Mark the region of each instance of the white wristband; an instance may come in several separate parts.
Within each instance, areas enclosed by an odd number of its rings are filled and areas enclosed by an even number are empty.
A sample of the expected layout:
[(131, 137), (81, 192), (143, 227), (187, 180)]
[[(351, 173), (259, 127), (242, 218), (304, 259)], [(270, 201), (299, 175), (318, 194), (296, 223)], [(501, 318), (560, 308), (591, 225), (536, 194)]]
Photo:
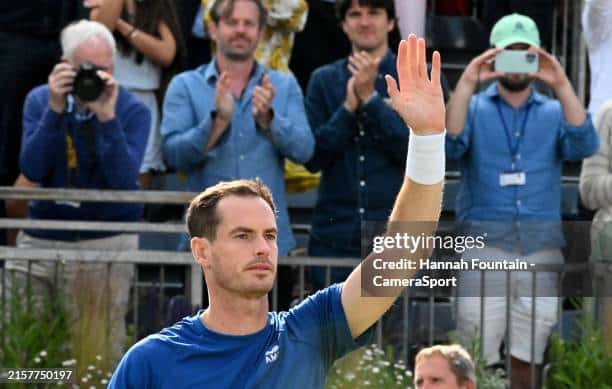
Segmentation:
[(441, 182), (445, 176), (445, 140), (446, 130), (440, 134), (430, 135), (417, 135), (410, 130), (407, 158), (406, 175), (414, 182), (425, 185), (431, 185)]

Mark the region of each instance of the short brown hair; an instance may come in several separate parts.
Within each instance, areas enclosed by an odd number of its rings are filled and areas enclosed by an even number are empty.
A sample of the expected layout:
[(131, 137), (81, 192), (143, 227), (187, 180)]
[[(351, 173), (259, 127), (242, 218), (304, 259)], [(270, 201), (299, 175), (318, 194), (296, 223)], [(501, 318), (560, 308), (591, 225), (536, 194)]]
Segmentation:
[(461, 346), (457, 344), (453, 344), (451, 345), (437, 345), (420, 350), (415, 358), (415, 369), (419, 362), (434, 355), (439, 355), (448, 361), (451, 370), (460, 385), (469, 380), (476, 384), (477, 379), (476, 378), (475, 366), (468, 352)]
[(267, 186), (258, 179), (252, 180), (247, 180), (243, 179), (226, 182), (221, 182), (213, 186), (208, 188), (198, 195), (191, 201), (187, 211), (187, 226), (190, 237), (204, 237), (210, 240), (214, 240), (216, 236), (216, 231), (221, 221), (220, 217), (217, 212), (217, 206), (220, 200), (228, 196), (251, 197), (258, 197), (263, 199), (270, 207), (274, 214), (276, 214), (276, 209), (271, 192)]
[[(212, 7), (210, 11), (210, 16), (213, 22), (217, 25), (221, 19), (229, 18), (233, 10), (235, 4), (237, 0), (216, 0)], [(261, 28), (266, 25), (267, 17), (267, 10), (265, 6), (261, 0), (241, 0), (244, 1), (250, 1), (254, 3), (257, 7), (259, 11), (259, 27)]]

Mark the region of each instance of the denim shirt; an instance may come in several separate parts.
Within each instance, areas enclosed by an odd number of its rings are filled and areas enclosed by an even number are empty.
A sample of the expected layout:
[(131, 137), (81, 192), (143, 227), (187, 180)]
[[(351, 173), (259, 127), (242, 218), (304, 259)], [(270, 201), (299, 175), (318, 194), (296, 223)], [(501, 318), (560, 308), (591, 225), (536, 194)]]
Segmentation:
[(379, 73), (375, 82), (376, 95), (355, 113), (348, 112), (344, 106), (347, 82), (351, 76), (347, 68), (348, 60), (343, 59), (315, 70), (310, 79), (306, 100), (306, 109), (309, 121), (316, 139), (315, 153), (306, 166), (310, 171), (322, 171), (317, 203), (314, 212), (311, 232), (312, 236), (330, 247), (353, 251), (356, 255), (360, 255), (361, 222), (387, 220), (403, 179), (409, 131), (402, 119), (390, 106), (384, 74), (397, 76), (395, 68), (396, 56), (389, 51), (379, 65)]
[[(279, 241), (279, 255), (286, 255), (295, 245), (289, 222), (285, 196), (284, 169), (284, 157), (302, 164), (311, 157), (314, 147), (314, 139), (305, 114), (302, 93), (294, 76), (270, 70), (257, 63), (241, 97), (236, 101), (230, 126), (212, 149), (205, 151), (214, 120), (213, 115), (216, 109), (214, 98), (216, 83), (220, 76), (214, 60), (209, 63), (180, 74), (173, 78), (167, 90), (164, 102), (161, 129), (165, 158), (170, 165), (187, 174), (187, 186), (190, 191), (199, 192), (222, 181), (260, 178), (271, 190), (278, 209)], [(258, 128), (253, 117), (251, 101), (254, 87), (261, 84), (263, 74), (268, 74), (276, 93), (272, 102), (273, 117), (269, 133)]]
[[(599, 142), (597, 133), (589, 115), (582, 125), (574, 127), (566, 121), (559, 101), (548, 98), (534, 91), (523, 105), (516, 110), (499, 95), (496, 82), (482, 92), (472, 97), (463, 132), (457, 136), (448, 135), (446, 145), (447, 158), (460, 160), (461, 181), (456, 203), (457, 219), (462, 222), (479, 222), (481, 232), (487, 232), (490, 244), (509, 250), (513, 249), (527, 254), (544, 249), (561, 247), (565, 244), (560, 226), (561, 214), (561, 177), (563, 160), (581, 160), (595, 153)], [(510, 139), (513, 147), (518, 147), (514, 170), (525, 172), (526, 185), (500, 186), (500, 174), (512, 170), (512, 155), (508, 143)]]

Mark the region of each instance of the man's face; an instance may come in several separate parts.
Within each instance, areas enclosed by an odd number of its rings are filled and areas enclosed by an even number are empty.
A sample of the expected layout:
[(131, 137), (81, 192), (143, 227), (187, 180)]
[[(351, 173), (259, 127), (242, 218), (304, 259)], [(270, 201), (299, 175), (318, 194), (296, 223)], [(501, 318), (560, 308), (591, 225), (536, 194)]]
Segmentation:
[(215, 237), (210, 243), (210, 259), (206, 271), (207, 282), (212, 283), (218, 288), (244, 297), (257, 298), (264, 296), (272, 289), (276, 273), (278, 252), (277, 243), (277, 229), (275, 216), (270, 207), (262, 198), (251, 196), (229, 196), (219, 201), (216, 212), (220, 220)]
[[(499, 82), (507, 89), (513, 92), (519, 92), (524, 90), (529, 87), (533, 79), (528, 74), (520, 73), (505, 73), (501, 78), (500, 76)], [(527, 50), (529, 47), (529, 45), (521, 43), (517, 43), (505, 47), (505, 50)]]
[(415, 389), (460, 389), (467, 388), (467, 386), (458, 384), (457, 378), (450, 368), (449, 362), (442, 356), (438, 354), (433, 354), (419, 362), (415, 367), (415, 373), (414, 377)]
[(254, 2), (246, 0), (240, 0), (235, 2), (231, 13), (228, 18), (221, 18), (217, 24), (210, 23), (210, 33), (216, 44), (217, 50), (223, 55), (229, 59), (235, 61), (244, 61), (253, 58), (256, 49), (263, 32), (262, 26), (259, 25), (259, 12), (258, 8)]
[(112, 74), (114, 70), (113, 65), (113, 55), (112, 50), (106, 42), (100, 38), (94, 37), (82, 43), (74, 52), (74, 63), (72, 64), (76, 69), (84, 62), (90, 62), (108, 73)]
[(394, 21), (389, 19), (385, 9), (383, 8), (375, 8), (360, 6), (357, 0), (353, 0), (351, 7), (348, 10), (342, 23), (342, 27), (349, 40), (357, 51), (372, 51), (380, 48), (388, 44), (388, 33), (394, 28)]

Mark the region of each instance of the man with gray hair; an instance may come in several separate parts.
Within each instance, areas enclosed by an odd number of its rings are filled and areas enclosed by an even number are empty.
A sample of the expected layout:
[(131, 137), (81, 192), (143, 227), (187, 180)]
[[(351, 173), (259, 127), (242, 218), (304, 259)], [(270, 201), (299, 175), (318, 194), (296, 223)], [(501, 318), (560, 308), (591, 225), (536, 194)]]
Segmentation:
[[(66, 27), (61, 33), (62, 59), (53, 69), (48, 78), (49, 83), (35, 88), (27, 95), (23, 115), (23, 136), (20, 154), (21, 185), (49, 188), (136, 190), (139, 167), (142, 160), (150, 125), (150, 111), (113, 79), (113, 60), (116, 48), (112, 34), (100, 23), (83, 20)], [(94, 356), (98, 353), (111, 358), (120, 355), (125, 339), (125, 317), (133, 266), (125, 264), (96, 264), (45, 262), (34, 262), (29, 270), (25, 262), (8, 261), (5, 268), (13, 271), (7, 282), (12, 285), (25, 284), (26, 272), (31, 272), (31, 288), (39, 296), (56, 295), (56, 287), (61, 285), (63, 294), (70, 297), (67, 303), (73, 332), (89, 338), (96, 331), (96, 347), (90, 341), (88, 353)], [(134, 251), (138, 246), (137, 235), (113, 232), (28, 229), (18, 235), (18, 246), (24, 248)], [(29, 206), (29, 218), (34, 219), (84, 221), (138, 221), (142, 214), (142, 205), (67, 201), (30, 201)], [(59, 281), (55, 285), (56, 273)]]
[(417, 355), (415, 359), (415, 366), (414, 379), (415, 389), (476, 389), (476, 377), (475, 366), (468, 352), (459, 345), (455, 344), (453, 345), (438, 345), (422, 349)]

